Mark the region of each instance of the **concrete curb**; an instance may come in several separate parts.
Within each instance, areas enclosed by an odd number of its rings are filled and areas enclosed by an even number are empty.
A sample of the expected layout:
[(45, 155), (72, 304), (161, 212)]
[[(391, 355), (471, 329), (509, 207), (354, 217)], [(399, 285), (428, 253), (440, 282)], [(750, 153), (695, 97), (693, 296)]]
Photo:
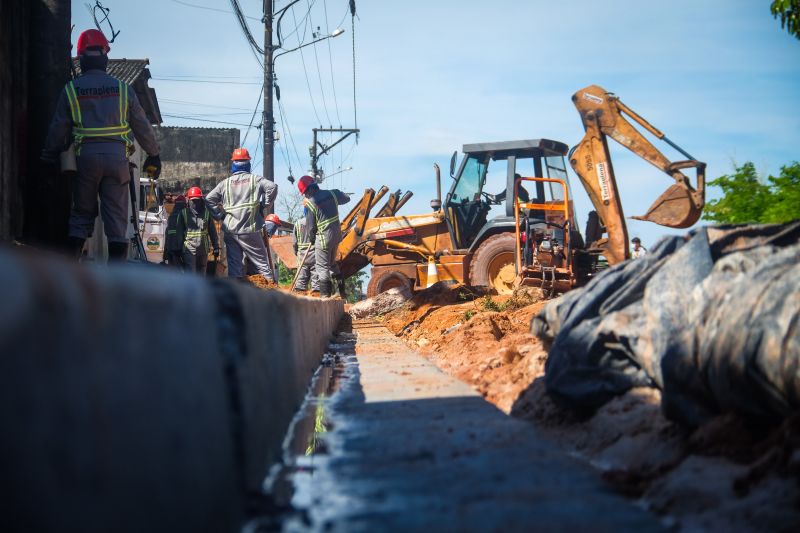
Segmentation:
[(344, 308), (341, 301), (299, 298), (283, 293), (262, 291), (226, 280), (210, 282), (162, 269), (135, 266), (92, 270), (52, 257), (0, 249), (0, 404), (0, 470), (3, 474), (5, 508), (0, 515), (0, 529), (7, 531), (237, 531), (241, 526), (248, 493), (259, 490), (269, 464), (278, 457), (283, 436)]

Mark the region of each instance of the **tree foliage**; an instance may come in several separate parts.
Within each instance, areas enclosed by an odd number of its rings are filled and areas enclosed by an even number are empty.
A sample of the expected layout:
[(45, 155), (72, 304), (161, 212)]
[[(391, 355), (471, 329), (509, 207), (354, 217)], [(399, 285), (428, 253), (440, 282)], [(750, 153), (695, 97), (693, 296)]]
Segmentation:
[(781, 23), (781, 27), (786, 29), (793, 36), (800, 39), (800, 0), (774, 0), (771, 5), (771, 12), (776, 19), (780, 19)]
[(759, 177), (752, 162), (748, 162), (737, 168), (733, 174), (721, 176), (709, 182), (709, 186), (719, 187), (723, 193), (720, 199), (707, 201), (702, 219), (720, 223), (781, 223), (800, 218), (800, 162), (782, 167), (778, 177), (770, 176), (764, 182)]

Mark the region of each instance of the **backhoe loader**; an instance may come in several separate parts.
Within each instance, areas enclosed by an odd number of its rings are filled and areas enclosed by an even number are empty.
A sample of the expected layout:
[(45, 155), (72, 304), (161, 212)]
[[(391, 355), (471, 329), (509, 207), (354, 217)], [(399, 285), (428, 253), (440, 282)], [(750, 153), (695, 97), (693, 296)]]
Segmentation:
[[(585, 241), (576, 225), (573, 198), (564, 158), (568, 153), (568, 145), (548, 138), (464, 145), (460, 164), (454, 152), (450, 162), (451, 187), (442, 199), (440, 168), (435, 164), (437, 195), (431, 202), (432, 213), (402, 216), (396, 214), (412, 193), (391, 193), (384, 205), (371, 216), (378, 202), (387, 194), (389, 188), (365, 189), (363, 196), (341, 221), (343, 237), (336, 256), (343, 279), (372, 263), (372, 274), (366, 295), (370, 297), (393, 287), (426, 288), (431, 265), (436, 267), (438, 281), (454, 281), (507, 294), (520, 285), (539, 285), (555, 293), (587, 283), (605, 261), (611, 265), (626, 259), (628, 252), (627, 232), (606, 139), (608, 135), (671, 176), (676, 182), (639, 218), (674, 228), (688, 227), (698, 219), (704, 203), (704, 164), (695, 160), (613, 96), (595, 85), (578, 91), (572, 98), (581, 116), (587, 134), (569, 153), (569, 162), (580, 179), (596, 210), (589, 214)], [(622, 116), (622, 112), (689, 158), (672, 164)], [(274, 249), (290, 269), (296, 264), (288, 242), (275, 242)], [(696, 167), (698, 185), (696, 190), (680, 169)], [(494, 195), (486, 190), (488, 177), (499, 181), (495, 188), (505, 187)], [(501, 215), (488, 219), (491, 206), (502, 206)]]

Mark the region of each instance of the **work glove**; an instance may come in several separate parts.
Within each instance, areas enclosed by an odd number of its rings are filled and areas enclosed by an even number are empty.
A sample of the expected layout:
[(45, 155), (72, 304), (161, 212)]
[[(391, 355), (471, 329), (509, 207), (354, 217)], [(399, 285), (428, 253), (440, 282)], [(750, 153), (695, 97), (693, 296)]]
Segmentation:
[(146, 173), (150, 178), (154, 179), (158, 179), (160, 175), (162, 166), (160, 156), (158, 155), (150, 156), (146, 158), (143, 166)]

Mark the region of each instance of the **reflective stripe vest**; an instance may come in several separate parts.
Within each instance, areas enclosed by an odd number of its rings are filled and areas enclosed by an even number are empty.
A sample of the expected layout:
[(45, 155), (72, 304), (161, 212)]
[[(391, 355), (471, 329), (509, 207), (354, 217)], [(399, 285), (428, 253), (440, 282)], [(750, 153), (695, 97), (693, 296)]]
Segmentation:
[(305, 238), (305, 222), (304, 218), (300, 218), (294, 225), (293, 233), (298, 253), (303, 253), (310, 247), (310, 243)]
[(336, 194), (332, 191), (327, 191), (330, 193), (337, 208), (335, 215), (321, 221), (319, 210), (312, 200), (305, 203), (307, 207), (311, 210), (314, 215), (316, 222), (317, 233), (319, 234), (324, 230), (334, 223), (339, 223), (338, 206), (339, 206)]
[(203, 219), (205, 223), (202, 229), (195, 229), (193, 230), (189, 229), (189, 220), (188, 213), (189, 209), (187, 206), (182, 212), (186, 229), (184, 240), (184, 244), (188, 244), (194, 239), (201, 238), (206, 250), (210, 249), (209, 229), (210, 217), (209, 209), (205, 209), (204, 212)]
[[(226, 216), (230, 215), (234, 211), (250, 209), (249, 222), (246, 227), (247, 231), (252, 232), (256, 231), (257, 227), (256, 222), (256, 217), (260, 212), (260, 202), (258, 196), (258, 189), (255, 174), (249, 174), (250, 178), (249, 188), (250, 190), (246, 198), (245, 198), (237, 204), (225, 206)], [(229, 178), (226, 183), (226, 192), (225, 196), (230, 202), (234, 197), (231, 188), (231, 181)]]
[(128, 93), (128, 85), (117, 79), (119, 91), (118, 97), (119, 107), (119, 123), (110, 126), (96, 127), (89, 127), (84, 125), (81, 109), (74, 82), (70, 81), (65, 88), (73, 124), (72, 133), (76, 147), (76, 150), (79, 154), (80, 146), (85, 138), (102, 138), (125, 143), (129, 148), (134, 146), (130, 136), (131, 130), (127, 119), (129, 102)]

